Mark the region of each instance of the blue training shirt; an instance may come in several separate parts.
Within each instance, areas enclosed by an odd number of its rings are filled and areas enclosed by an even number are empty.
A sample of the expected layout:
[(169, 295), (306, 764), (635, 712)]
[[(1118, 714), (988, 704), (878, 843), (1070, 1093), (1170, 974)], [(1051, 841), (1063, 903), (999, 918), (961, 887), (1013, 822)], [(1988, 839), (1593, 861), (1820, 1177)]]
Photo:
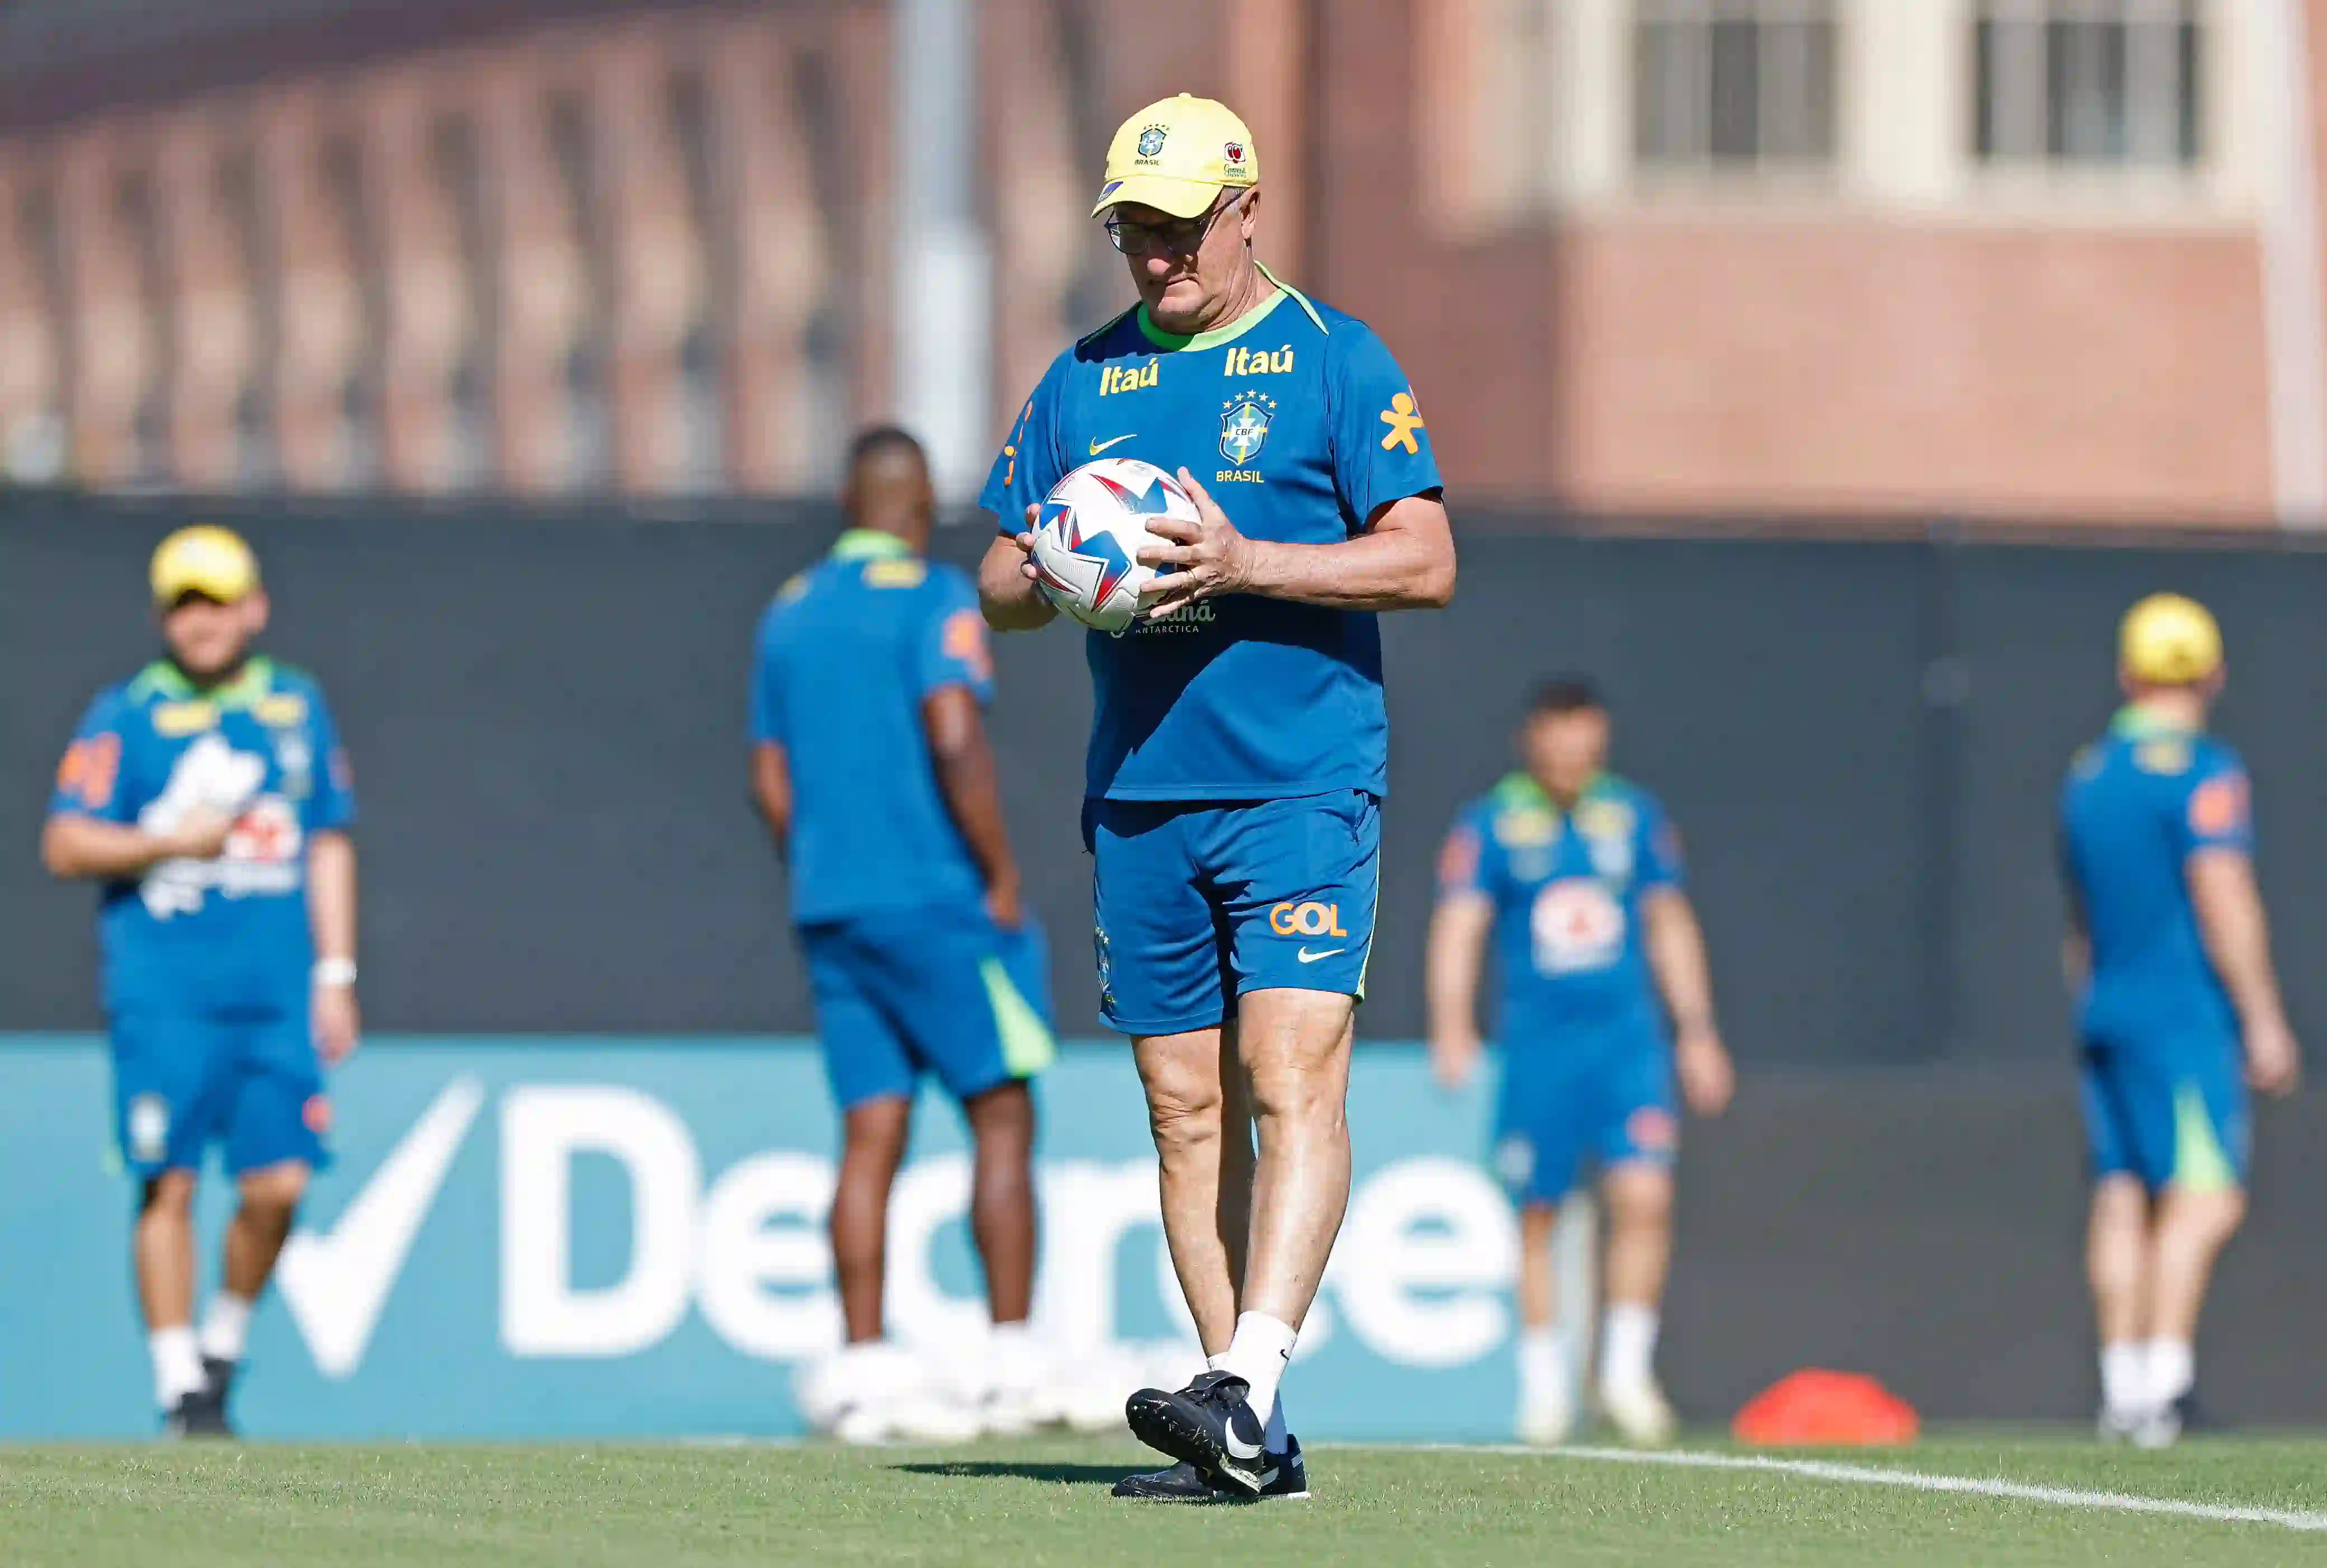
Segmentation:
[(2096, 1044), (2210, 1050), (2238, 1038), (2236, 1014), (2205, 948), (2186, 879), (2186, 863), (2197, 851), (2220, 848), (2251, 854), (2254, 842), (2248, 775), (2235, 751), (2201, 733), (2169, 726), (2136, 707), (2120, 712), (2107, 735), (2080, 751), (2069, 770), (2060, 806), (2063, 873), (2090, 938), (2092, 970), (2079, 1020), (2083, 1034)]
[[(1100, 455), (1137, 458), (1171, 472), (1188, 467), (1242, 533), (1257, 539), (1324, 545), (1354, 537), (1382, 505), (1442, 487), (1428, 434), (1402, 370), (1369, 326), (1277, 284), (1279, 293), (1230, 326), (1189, 338), (1165, 332), (1137, 306), (1060, 355), (1040, 382), (995, 464), (980, 499), (1007, 535), (1024, 530), (1024, 513), (1071, 470)], [(1382, 794), (1387, 784), (1387, 728), (1378, 627), (1373, 614), (1230, 594), (1114, 635), (1090, 631), (1085, 639), (1096, 700), (1085, 786), (1088, 797), (1152, 800), (1284, 798), (1353, 787)]]
[(205, 781), (223, 777), (238, 780), (239, 812), (222, 854), (210, 862), (164, 862), (136, 880), (104, 883), (98, 914), (107, 1012), (155, 1011), (212, 1016), (303, 1013), (309, 1006), (313, 953), (305, 892), (308, 843), (313, 833), (348, 828), (356, 812), (348, 762), (321, 686), (307, 674), (264, 657), (253, 657), (230, 681), (200, 689), (171, 662), (155, 661), (129, 680), (99, 692), (82, 718), (60, 767), (50, 810), (159, 829), (173, 826), (196, 797), (217, 807)]
[(1677, 835), (1657, 800), (1644, 789), (1606, 773), (1593, 782), (1571, 812), (1564, 812), (1529, 776), (1517, 771), (1461, 810), (1441, 852), (1440, 896), (1481, 894), (1495, 905), (1493, 940), (1500, 980), (1498, 1033), (1508, 1049), (1567, 1043), (1578, 1031), (1661, 1043), (1664, 1034), (1663, 1012), (1645, 951), (1640, 903), (1649, 891), (1681, 886), (1684, 873)]
[(976, 901), (984, 896), (984, 880), (942, 797), (921, 713), (924, 698), (947, 685), (965, 686), (985, 705), (994, 690), (986, 632), (971, 578), (956, 567), (925, 561), (892, 535), (853, 529), (842, 536), (827, 559), (786, 583), (761, 621), (751, 693), (750, 738), (784, 747), (795, 798), (790, 851), (792, 915), (801, 924), (844, 919), (876, 910)]

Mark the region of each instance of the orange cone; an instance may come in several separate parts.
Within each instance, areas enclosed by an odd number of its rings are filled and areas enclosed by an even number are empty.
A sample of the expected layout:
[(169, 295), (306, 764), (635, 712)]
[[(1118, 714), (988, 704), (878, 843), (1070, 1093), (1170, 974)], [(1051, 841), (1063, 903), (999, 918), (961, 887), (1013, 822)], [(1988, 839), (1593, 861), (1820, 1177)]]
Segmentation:
[(1748, 1403), (1733, 1423), (1733, 1435), (1743, 1443), (1770, 1446), (1903, 1445), (1916, 1439), (1920, 1423), (1914, 1409), (1871, 1377), (1813, 1368), (1793, 1372)]

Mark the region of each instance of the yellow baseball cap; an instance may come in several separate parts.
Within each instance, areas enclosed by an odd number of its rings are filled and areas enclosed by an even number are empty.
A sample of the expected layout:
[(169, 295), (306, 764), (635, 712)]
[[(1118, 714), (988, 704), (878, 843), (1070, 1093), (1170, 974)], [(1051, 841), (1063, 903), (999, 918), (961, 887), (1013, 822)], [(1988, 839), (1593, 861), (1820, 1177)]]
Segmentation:
[(2224, 655), (2219, 625), (2208, 609), (2185, 596), (2160, 593), (2141, 600), (2126, 615), (2120, 628), (2119, 646), (2121, 668), (2135, 681), (2159, 686), (2188, 685), (2207, 679), (2220, 667)]
[(227, 604), (238, 601), (259, 585), (257, 558), (244, 540), (231, 530), (214, 525), (198, 525), (176, 530), (162, 542), (152, 557), (149, 576), (155, 602), (167, 607), (190, 591)]
[(1123, 122), (1108, 147), (1102, 189), (1091, 212), (1093, 217), (1119, 203), (1139, 203), (1182, 219), (1205, 213), (1223, 187), (1246, 188), (1258, 182), (1257, 156), (1248, 127), (1235, 113), (1218, 101), (1183, 94), (1146, 106)]

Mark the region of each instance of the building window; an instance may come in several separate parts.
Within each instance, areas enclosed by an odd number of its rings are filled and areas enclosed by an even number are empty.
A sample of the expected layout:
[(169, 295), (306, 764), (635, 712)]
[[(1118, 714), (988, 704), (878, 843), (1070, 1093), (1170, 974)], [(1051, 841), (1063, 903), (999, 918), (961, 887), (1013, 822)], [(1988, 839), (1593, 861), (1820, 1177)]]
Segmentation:
[(2205, 33), (2201, 23), (2201, 0), (1980, 0), (1976, 23), (1976, 154), (1981, 161), (2191, 167), (2203, 157), (2201, 86)]
[(1836, 156), (1837, 28), (1833, 0), (1638, 0), (1632, 26), (1633, 152), (1643, 168), (1670, 168), (1831, 164)]

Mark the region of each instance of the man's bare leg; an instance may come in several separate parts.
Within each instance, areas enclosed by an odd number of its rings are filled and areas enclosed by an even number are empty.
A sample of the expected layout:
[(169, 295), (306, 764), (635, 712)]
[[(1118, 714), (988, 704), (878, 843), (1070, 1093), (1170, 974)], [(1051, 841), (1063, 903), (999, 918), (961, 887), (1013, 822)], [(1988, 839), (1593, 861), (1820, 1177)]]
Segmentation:
[(2144, 1283), (2148, 1268), (2149, 1203), (2140, 1183), (2128, 1174), (2105, 1176), (2095, 1187), (2090, 1205), (2085, 1265), (2094, 1305), (2098, 1339), (2105, 1434), (2129, 1434), (2149, 1405), (2145, 1361), (2147, 1326), (2143, 1301)]
[(1668, 1168), (1636, 1159), (1614, 1165), (1606, 1175), (1603, 1187), (1609, 1217), (1604, 1313), (1601, 1340), (1600, 1401), (1626, 1440), (1649, 1445), (1669, 1441), (1676, 1423), (1654, 1377), (1653, 1364), (1661, 1301), (1671, 1257), (1674, 1179)]
[(205, 1385), (192, 1323), (194, 1250), (191, 1209), (196, 1184), (196, 1173), (189, 1169), (166, 1170), (146, 1183), (133, 1235), (133, 1250), (141, 1308), (147, 1326), (154, 1374), (156, 1404), (166, 1415), (184, 1396), (200, 1391)]
[(1233, 1332), (1248, 1241), (1253, 1164), (1248, 1101), (1235, 1055), (1236, 1030), (1213, 1028), (1165, 1036), (1141, 1037), (1134, 1041), (1135, 1059), (1145, 1092), (1158, 1157), (1162, 1218), (1173, 1267), (1208, 1359), (1226, 1351)]
[(882, 1339), (887, 1208), (891, 1189), (907, 1143), (912, 1101), (902, 1096), (883, 1096), (849, 1107), (844, 1115), (842, 1159), (828, 1220), (846, 1342), (855, 1345)]
[(1248, 992), (1239, 999), (1239, 1050), (1251, 1096), (1257, 1142), (1249, 1250), (1235, 1334), (1219, 1365), (1250, 1386), (1247, 1402), (1264, 1423), (1275, 1414), (1278, 1384), (1300, 1326), (1313, 1302), (1348, 1205), (1352, 1169), (1346, 1106), (1354, 1010), (1352, 997), (1332, 993), (1282, 988)]
[(2148, 1349), (2145, 1358), (2150, 1404), (2166, 1406), (2191, 1392), (2194, 1377), (2194, 1337), (2218, 1254), (2242, 1223), (2246, 1204), (2244, 1193), (2237, 1189), (2199, 1191), (2169, 1185), (2155, 1206), (2147, 1262)]
[(239, 1208), (226, 1231), (219, 1287), (204, 1313), (198, 1343), (212, 1394), (223, 1410), (228, 1383), (245, 1353), (250, 1316), (273, 1274), (310, 1181), (310, 1168), (295, 1159), (245, 1171), (238, 1179)]
[(1520, 1209), (1521, 1251), (1518, 1293), (1521, 1330), (1519, 1356), (1520, 1380), (1519, 1433), (1523, 1442), (1548, 1445), (1564, 1442), (1573, 1429), (1575, 1400), (1567, 1347), (1562, 1343), (1556, 1327), (1556, 1285), (1553, 1248), (1560, 1211), (1556, 1204), (1534, 1200)]

